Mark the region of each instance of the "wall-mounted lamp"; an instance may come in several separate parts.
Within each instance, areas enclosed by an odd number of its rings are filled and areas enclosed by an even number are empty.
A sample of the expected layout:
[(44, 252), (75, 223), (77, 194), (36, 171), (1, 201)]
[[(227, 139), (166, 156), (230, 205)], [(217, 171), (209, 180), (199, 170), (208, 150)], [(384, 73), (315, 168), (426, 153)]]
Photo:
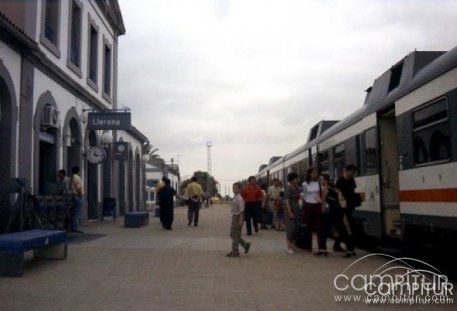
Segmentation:
[(82, 123), (86, 123), (87, 121), (87, 111), (86, 109), (82, 109), (82, 111), (80, 115), (79, 114), (79, 118)]
[(150, 158), (148, 154), (144, 154), (143, 156), (142, 154), (142, 161), (145, 163), (149, 162)]
[(101, 144), (106, 145), (111, 144), (113, 141), (113, 137), (111, 131), (106, 131), (102, 134), (101, 139)]

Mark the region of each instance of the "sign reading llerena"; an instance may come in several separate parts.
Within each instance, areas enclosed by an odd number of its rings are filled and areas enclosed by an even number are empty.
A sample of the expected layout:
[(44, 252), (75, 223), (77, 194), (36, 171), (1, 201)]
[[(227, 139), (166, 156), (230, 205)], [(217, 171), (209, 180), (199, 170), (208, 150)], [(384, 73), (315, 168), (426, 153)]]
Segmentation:
[(103, 111), (101, 112), (88, 112), (88, 129), (93, 130), (131, 130), (131, 112), (109, 112)]

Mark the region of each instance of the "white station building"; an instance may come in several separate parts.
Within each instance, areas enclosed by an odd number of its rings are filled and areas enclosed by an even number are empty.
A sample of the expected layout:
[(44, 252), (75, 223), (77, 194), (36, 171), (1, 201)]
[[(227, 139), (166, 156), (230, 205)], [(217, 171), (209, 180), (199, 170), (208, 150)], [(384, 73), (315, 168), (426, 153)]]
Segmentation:
[[(59, 169), (64, 169), (69, 173), (72, 166), (79, 166), (85, 189), (85, 203), (82, 220), (101, 219), (104, 198), (115, 198), (117, 202), (117, 214), (144, 209), (146, 196), (145, 167), (143, 160), (144, 147), (148, 145), (148, 138), (133, 126), (123, 127), (131, 111), (119, 111), (117, 102), (118, 80), (118, 51), (119, 37), (125, 34), (125, 28), (117, 0), (96, 1), (92, 0), (17, 0), (0, 2), (0, 185), (7, 184), (11, 178), (19, 178), (25, 181), (32, 194), (46, 195), (51, 184), (56, 182), (56, 174)], [(0, 192), (0, 233), (8, 216), (8, 208), (3, 208), (12, 205), (13, 197), (5, 190)], [(90, 113), (94, 113), (99, 118), (89, 126)], [(110, 119), (110, 114), (105, 112), (116, 112), (120, 119)]]

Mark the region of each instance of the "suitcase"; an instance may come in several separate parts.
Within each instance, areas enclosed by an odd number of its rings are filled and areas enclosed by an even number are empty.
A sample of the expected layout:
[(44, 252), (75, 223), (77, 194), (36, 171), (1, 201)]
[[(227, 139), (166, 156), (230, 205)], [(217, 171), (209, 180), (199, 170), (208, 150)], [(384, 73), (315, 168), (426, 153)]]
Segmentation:
[(301, 224), (301, 225), (298, 232), (298, 236), (296, 242), (296, 246), (302, 249), (311, 249), (312, 245), (311, 246), (312, 240), (309, 236), (308, 228), (306, 224)]
[(273, 214), (267, 209), (262, 209), (261, 222), (262, 225), (267, 225), (271, 226), (273, 223)]

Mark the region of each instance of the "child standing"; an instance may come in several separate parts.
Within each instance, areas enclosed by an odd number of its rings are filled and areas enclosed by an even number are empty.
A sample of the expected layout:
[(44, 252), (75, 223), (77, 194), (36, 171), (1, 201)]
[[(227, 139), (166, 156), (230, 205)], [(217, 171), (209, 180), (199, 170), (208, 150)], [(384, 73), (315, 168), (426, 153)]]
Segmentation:
[(237, 182), (233, 184), (234, 197), (231, 204), (231, 213), (232, 217), (231, 228), (232, 248), (231, 252), (227, 254), (227, 257), (239, 257), (239, 245), (241, 244), (244, 249), (246, 254), (249, 252), (250, 247), (250, 243), (244, 241), (241, 237), (241, 233), (244, 220), (244, 208), (245, 206), (244, 201), (240, 193), (241, 191), (241, 184)]

